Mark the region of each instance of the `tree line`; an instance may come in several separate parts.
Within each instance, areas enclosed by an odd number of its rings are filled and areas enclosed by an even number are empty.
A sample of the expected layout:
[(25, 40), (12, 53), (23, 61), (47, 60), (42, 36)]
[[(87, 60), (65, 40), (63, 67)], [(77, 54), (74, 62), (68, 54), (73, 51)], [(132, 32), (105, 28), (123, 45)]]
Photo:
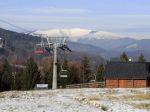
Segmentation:
[[(52, 88), (53, 67), (53, 59), (51, 58), (47, 58), (43, 59), (40, 63), (36, 64), (38, 63), (32, 58), (29, 58), (26, 62), (24, 66), (25, 67), (17, 67), (10, 64), (8, 60), (4, 58), (3, 57), (0, 61), (0, 91), (15, 90), (31, 90), (35, 88), (36, 84), (48, 84), (50, 89), (51, 88)], [(61, 62), (58, 58), (57, 68), (58, 66), (58, 86), (64, 88), (65, 88), (65, 86), (70, 84), (87, 83), (91, 82), (92, 80), (99, 81), (103, 81), (103, 79), (102, 74), (104, 70), (104, 66), (101, 64), (96, 68), (94, 69), (91, 67), (90, 60), (87, 56), (85, 56), (79, 61), (69, 61), (66, 59), (65, 59), (62, 61)], [(65, 74), (64, 72), (63, 74), (67, 75), (67, 78), (63, 78), (59, 77), (62, 75), (62, 70), (65, 70)], [(95, 78), (96, 76), (96, 80)]]
[[(3, 58), (1, 58), (0, 61), (0, 91), (15, 90), (29, 90), (34, 89), (36, 84), (48, 84), (50, 89), (51, 88), (52, 88), (53, 67), (53, 59), (51, 58), (44, 58), (38, 63), (32, 58), (30, 58), (25, 62), (24, 67), (17, 67), (12, 65), (7, 59)], [(103, 81), (104, 64), (101, 64), (97, 67), (93, 69), (91, 65), (91, 61), (89, 57), (85, 56), (78, 61), (69, 61), (66, 59), (65, 59), (62, 61), (61, 62), (58, 58), (57, 66), (58, 68), (57, 72), (58, 76), (58, 86), (64, 88), (66, 87), (64, 86), (71, 84), (88, 83), (92, 81), (99, 81), (97, 82)], [(126, 53), (124, 51), (120, 56), (121, 63), (122, 62), (127, 62), (130, 60), (129, 59)], [(144, 62), (146, 61), (143, 54), (140, 54), (137, 61), (140, 62)], [(60, 76), (65, 74), (66, 76), (67, 74), (67, 78), (61, 78)], [(65, 70), (65, 73), (62, 74), (62, 70)]]
[[(120, 61), (123, 62), (129, 62), (129, 58), (127, 54), (124, 52), (123, 52), (120, 57)], [(139, 58), (135, 61), (140, 62), (146, 62), (146, 60), (143, 54), (142, 53), (137, 57)]]

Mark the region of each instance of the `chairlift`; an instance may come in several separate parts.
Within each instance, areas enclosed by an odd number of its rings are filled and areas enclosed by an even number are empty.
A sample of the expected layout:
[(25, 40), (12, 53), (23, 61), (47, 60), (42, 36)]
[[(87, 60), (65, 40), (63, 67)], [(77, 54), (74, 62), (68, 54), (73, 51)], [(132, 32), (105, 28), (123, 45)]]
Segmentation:
[(44, 50), (39, 49), (35, 51), (35, 53), (39, 53), (40, 54), (44, 53)]
[(39, 45), (36, 45), (35, 49), (35, 53), (40, 54), (47, 53), (51, 53), (52, 51), (52, 49), (51, 48)]
[(44, 48), (40, 46), (36, 46), (35, 51), (35, 53), (39, 54), (43, 54), (45, 52)]
[(41, 43), (36, 45), (35, 52), (35, 53), (40, 54), (42, 54), (46, 51), (44, 47), (44, 41), (42, 37), (41, 36), (40, 34), (41, 42)]
[(1, 38), (0, 39), (0, 48), (4, 48), (5, 46), (5, 40)]
[(61, 47), (60, 48), (60, 49), (68, 53), (69, 52), (71, 52), (71, 50), (68, 46), (64, 45)]
[(67, 72), (67, 70), (61, 70), (62, 74), (63, 73)]
[(45, 51), (49, 53), (53, 52), (52, 51), (52, 49), (48, 47), (45, 47)]
[(61, 66), (60, 75), (58, 75), (62, 78), (67, 78), (68, 76), (67, 77), (68, 70), (63, 69), (63, 67), (62, 67), (64, 63), (62, 63)]

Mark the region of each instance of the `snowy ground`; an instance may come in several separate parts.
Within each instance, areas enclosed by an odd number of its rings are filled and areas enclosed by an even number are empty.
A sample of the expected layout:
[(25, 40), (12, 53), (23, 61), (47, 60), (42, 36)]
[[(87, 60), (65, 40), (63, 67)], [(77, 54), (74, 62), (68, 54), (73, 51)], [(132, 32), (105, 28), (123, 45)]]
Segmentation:
[(0, 112), (106, 112), (104, 111), (111, 112), (149, 112), (150, 110), (150, 89), (108, 89), (100, 88), (98, 89), (66, 89), (54, 90), (24, 91), (19, 91), (1, 92), (0, 95)]

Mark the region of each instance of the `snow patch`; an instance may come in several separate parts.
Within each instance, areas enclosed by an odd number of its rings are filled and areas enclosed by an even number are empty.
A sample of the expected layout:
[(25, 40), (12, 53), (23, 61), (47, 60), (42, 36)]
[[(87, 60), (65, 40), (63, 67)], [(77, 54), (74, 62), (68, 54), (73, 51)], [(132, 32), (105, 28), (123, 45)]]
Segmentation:
[[(132, 106), (132, 103), (136, 103), (135, 102), (140, 104), (140, 102), (145, 103), (150, 103), (150, 100), (145, 98), (146, 99), (140, 100), (132, 99), (132, 96), (139, 95), (150, 95), (150, 89), (116, 89), (96, 88), (87, 88), (83, 89), (66, 89), (54, 90), (24, 91), (17, 91), (1, 92), (0, 95), (0, 112), (51, 112), (100, 112), (104, 112), (104, 110), (108, 112), (149, 112), (150, 110), (142, 109), (138, 109)], [(124, 98), (124, 95), (126, 99), (121, 99)]]
[(134, 48), (137, 48), (139, 46), (137, 44), (133, 44), (126, 47), (128, 49)]
[(48, 36), (55, 37), (59, 37), (66, 36), (71, 38), (68, 38), (72, 41), (76, 41), (82, 38), (86, 38), (90, 39), (94, 38), (99, 39), (117, 39), (122, 38), (121, 36), (115, 33), (110, 32), (98, 31), (93, 31), (88, 29), (76, 28), (72, 28), (70, 29), (57, 29), (41, 30), (35, 31), (34, 33), (40, 34), (44, 34)]

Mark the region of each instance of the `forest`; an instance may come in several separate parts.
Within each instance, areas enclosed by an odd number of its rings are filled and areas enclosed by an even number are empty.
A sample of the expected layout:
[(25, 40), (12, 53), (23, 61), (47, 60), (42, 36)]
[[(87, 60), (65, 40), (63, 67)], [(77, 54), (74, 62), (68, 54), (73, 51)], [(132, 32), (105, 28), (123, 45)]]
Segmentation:
[[(47, 57), (42, 59), (40, 62), (36, 63), (36, 61), (31, 57), (27, 59), (27, 61), (23, 64), (25, 65), (19, 65), (19, 64), (18, 60), (13, 60), (14, 62), (10, 64), (8, 60), (5, 58), (1, 58), (0, 61), (0, 91), (15, 90), (29, 90), (34, 89), (36, 84), (48, 84), (50, 90), (52, 87), (53, 65), (53, 58), (49, 58)], [(102, 74), (104, 70), (104, 66), (103, 65), (99, 65), (96, 69), (91, 68), (90, 60), (87, 56), (83, 56), (80, 61), (69, 61), (65, 59), (66, 60), (60, 61), (58, 60), (57, 66), (58, 68), (58, 87), (65, 88), (65, 86), (71, 84), (88, 83), (92, 80), (94, 80), (96, 74), (96, 80), (94, 81), (103, 81), (103, 79)], [(67, 78), (62, 78), (59, 76), (63, 73), (61, 73), (62, 70), (66, 70), (65, 74), (64, 72), (63, 74), (67, 75)]]

